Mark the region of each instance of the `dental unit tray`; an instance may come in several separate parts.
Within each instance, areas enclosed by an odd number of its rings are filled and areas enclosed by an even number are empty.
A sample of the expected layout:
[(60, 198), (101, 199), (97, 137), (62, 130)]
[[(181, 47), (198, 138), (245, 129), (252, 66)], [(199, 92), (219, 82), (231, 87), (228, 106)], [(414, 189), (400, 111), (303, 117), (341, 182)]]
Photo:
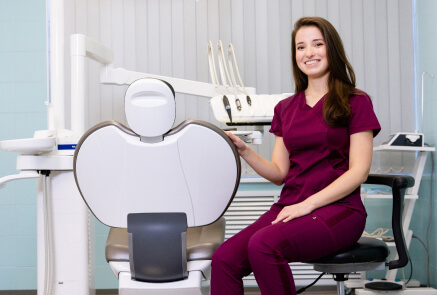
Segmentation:
[(227, 101), (224, 97), (224, 95), (217, 95), (210, 100), (210, 105), (216, 120), (229, 126), (248, 125), (270, 125), (274, 114), (274, 108), (278, 102), (292, 95), (285, 93), (284, 94), (268, 95), (250, 95), (251, 104), (249, 105), (246, 95), (226, 95)]
[(0, 146), (2, 150), (13, 152), (17, 152), (22, 155), (36, 155), (45, 153), (50, 152), (55, 148), (56, 142), (56, 138), (30, 138), (26, 139), (6, 140), (0, 142)]
[(0, 141), (0, 148), (6, 151), (19, 153), (21, 155), (35, 155), (52, 154), (73, 156), (78, 139), (78, 136), (69, 130), (39, 130), (34, 133), (34, 138), (18, 139)]

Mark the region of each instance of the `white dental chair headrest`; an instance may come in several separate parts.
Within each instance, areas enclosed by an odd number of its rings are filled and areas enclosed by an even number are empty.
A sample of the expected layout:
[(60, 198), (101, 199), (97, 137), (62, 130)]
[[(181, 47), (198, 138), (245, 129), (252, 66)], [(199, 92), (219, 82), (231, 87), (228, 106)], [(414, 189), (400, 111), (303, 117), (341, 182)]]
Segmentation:
[(171, 85), (163, 81), (155, 79), (139, 79), (131, 84), (128, 88), (125, 95), (125, 110), (127, 121), (130, 127), (134, 132), (143, 137), (148, 137), (152, 138), (161, 136), (171, 129), (175, 120), (175, 95)]

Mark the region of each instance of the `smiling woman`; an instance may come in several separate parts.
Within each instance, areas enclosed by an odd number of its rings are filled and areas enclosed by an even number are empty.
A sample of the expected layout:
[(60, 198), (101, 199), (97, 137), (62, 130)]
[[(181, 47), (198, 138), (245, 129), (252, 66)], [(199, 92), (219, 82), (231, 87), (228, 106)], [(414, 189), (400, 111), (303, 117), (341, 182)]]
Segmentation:
[(381, 128), (373, 110), (370, 98), (363, 92), (355, 88), (355, 80), (352, 68), (345, 57), (343, 46), (338, 33), (328, 21), (319, 17), (303, 17), (296, 22), (292, 35), (292, 63), (296, 85), (296, 94), (279, 102), (276, 106), (270, 132), (276, 136), (271, 161), (264, 159), (238, 137), (228, 134), (235, 144), (241, 157), (261, 176), (278, 185), (284, 184), (278, 201), (255, 222), (223, 243), (214, 254), (212, 262), (211, 294), (242, 294), (243, 287), (242, 278), (253, 272), (262, 294), (295, 295), (296, 291), (293, 275), (287, 263), (312, 260), (336, 252), (353, 244), (358, 240), (364, 230), (366, 215), (360, 196), (360, 186), (367, 178), (371, 166), (373, 139), (379, 132)]

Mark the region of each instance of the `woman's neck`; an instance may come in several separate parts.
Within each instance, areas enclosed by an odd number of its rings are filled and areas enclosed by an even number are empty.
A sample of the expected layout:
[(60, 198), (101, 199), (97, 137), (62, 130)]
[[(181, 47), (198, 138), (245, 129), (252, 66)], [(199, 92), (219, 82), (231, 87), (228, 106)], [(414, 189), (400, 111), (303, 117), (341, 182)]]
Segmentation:
[(313, 106), (329, 91), (327, 77), (320, 77), (322, 78), (314, 79), (309, 79), (308, 82), (308, 86), (306, 90), (305, 89), (306, 102), (309, 106)]

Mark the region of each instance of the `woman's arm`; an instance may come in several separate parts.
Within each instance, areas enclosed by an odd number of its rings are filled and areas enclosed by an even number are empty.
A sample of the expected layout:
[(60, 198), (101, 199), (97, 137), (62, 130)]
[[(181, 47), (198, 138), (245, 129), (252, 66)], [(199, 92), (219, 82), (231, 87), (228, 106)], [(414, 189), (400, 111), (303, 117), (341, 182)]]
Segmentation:
[(229, 137), (235, 144), (241, 157), (261, 176), (268, 180), (277, 185), (281, 185), (283, 183), (286, 176), (289, 170), (290, 165), (288, 152), (284, 144), (283, 137), (275, 136), (275, 143), (271, 162), (263, 158), (254, 151), (251, 147), (246, 144), (238, 137), (229, 132), (226, 132)]
[(297, 204), (284, 207), (277, 217), (273, 224), (281, 221), (286, 222), (291, 220), (308, 214), (316, 209), (332, 203), (341, 199), (353, 192), (358, 186), (365, 182), (369, 173), (372, 160), (373, 144), (373, 134), (372, 130), (368, 130), (350, 135), (350, 140), (349, 169), (342, 175), (324, 189), (306, 199), (305, 201)]

